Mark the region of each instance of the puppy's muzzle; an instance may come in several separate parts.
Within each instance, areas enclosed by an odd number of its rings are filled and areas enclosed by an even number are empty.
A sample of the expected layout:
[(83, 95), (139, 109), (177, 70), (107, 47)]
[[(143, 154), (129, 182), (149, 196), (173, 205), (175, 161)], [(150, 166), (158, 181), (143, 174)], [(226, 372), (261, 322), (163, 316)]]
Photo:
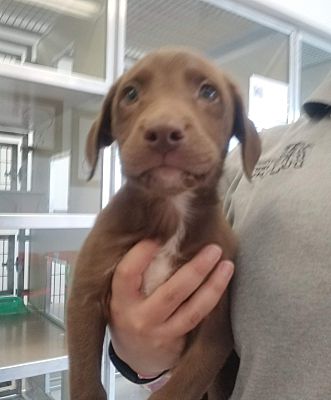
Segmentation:
[(159, 153), (164, 154), (177, 149), (181, 146), (185, 138), (185, 134), (183, 128), (179, 124), (167, 123), (154, 123), (149, 125), (146, 129), (144, 135), (145, 144), (150, 148), (158, 152)]

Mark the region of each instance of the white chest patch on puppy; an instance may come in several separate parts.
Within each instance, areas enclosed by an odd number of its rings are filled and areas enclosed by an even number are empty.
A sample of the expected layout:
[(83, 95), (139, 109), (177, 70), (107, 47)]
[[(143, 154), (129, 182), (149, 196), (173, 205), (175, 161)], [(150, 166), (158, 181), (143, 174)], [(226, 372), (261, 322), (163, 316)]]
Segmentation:
[(171, 200), (174, 207), (178, 213), (179, 221), (175, 234), (165, 243), (144, 273), (143, 284), (143, 291), (146, 295), (150, 295), (158, 287), (168, 279), (174, 273), (174, 260), (180, 255), (179, 251), (181, 243), (186, 233), (185, 228), (187, 219), (190, 213), (190, 201), (192, 198), (192, 192), (185, 192), (181, 194), (174, 196)]

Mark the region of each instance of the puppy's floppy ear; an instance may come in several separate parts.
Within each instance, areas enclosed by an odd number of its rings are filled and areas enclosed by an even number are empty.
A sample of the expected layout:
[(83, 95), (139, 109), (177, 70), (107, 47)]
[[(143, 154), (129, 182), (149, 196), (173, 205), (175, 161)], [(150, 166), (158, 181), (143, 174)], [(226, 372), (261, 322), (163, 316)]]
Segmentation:
[(261, 153), (261, 142), (258, 134), (252, 121), (248, 119), (243, 102), (242, 97), (236, 85), (230, 82), (231, 91), (234, 103), (234, 119), (232, 131), (232, 134), (236, 136), (241, 143), (241, 147), (243, 166), (244, 171), (248, 179), (250, 180), (255, 166)]
[(114, 140), (112, 136), (111, 127), (111, 114), (112, 102), (114, 98), (117, 86), (117, 84), (114, 84), (108, 93), (103, 103), (101, 111), (96, 119), (93, 123), (88, 134), (85, 151), (86, 157), (91, 169), (88, 179), (89, 181), (94, 175), (98, 160), (99, 152), (102, 148), (110, 145)]

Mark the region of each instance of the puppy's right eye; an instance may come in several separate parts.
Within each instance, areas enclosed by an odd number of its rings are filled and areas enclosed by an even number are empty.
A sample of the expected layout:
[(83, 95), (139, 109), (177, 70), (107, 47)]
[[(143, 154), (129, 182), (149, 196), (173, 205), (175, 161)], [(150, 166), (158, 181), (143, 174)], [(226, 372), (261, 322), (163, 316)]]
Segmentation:
[(132, 86), (127, 86), (123, 91), (123, 99), (129, 104), (131, 104), (137, 101), (139, 97), (138, 91), (136, 87)]

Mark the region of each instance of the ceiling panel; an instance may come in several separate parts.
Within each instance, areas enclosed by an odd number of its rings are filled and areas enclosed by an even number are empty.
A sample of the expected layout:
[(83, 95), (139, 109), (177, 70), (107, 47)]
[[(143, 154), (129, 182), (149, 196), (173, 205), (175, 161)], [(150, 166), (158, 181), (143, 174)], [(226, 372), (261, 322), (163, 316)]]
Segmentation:
[(306, 43), (303, 43), (302, 50), (302, 69), (307, 68), (315, 66), (319, 64), (327, 63), (327, 62), (331, 63), (331, 53), (325, 51), (313, 46)]
[(53, 25), (58, 15), (52, 11), (29, 4), (25, 4), (21, 2), (10, 0), (0, 0), (0, 23), (6, 26), (28, 32), (42, 35), (46, 33)]
[(246, 19), (221, 9), (205, 1), (195, 0), (166, 0), (128, 0), (127, 29), (127, 35), (126, 52), (129, 57), (136, 58), (153, 49), (166, 45), (181, 45), (198, 48), (213, 57), (218, 57), (227, 52), (250, 41), (258, 39), (270, 34), (271, 30)]

